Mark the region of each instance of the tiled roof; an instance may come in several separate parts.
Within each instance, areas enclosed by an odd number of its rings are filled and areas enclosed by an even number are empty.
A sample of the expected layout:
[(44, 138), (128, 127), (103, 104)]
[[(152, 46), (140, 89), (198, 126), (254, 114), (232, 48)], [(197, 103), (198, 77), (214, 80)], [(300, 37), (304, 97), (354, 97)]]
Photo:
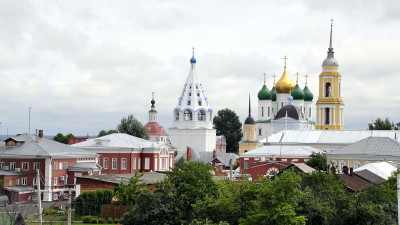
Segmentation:
[(72, 146), (82, 148), (88, 148), (92, 147), (101, 148), (101, 147), (108, 148), (150, 148), (155, 147), (161, 144), (166, 143), (164, 142), (154, 142), (123, 133), (115, 133), (107, 135), (97, 138), (93, 139), (89, 139), (85, 141), (78, 143), (72, 145)]
[(361, 155), (384, 156), (400, 156), (400, 143), (393, 139), (386, 137), (368, 137), (364, 139), (356, 142), (347, 146), (334, 150), (326, 154), (329, 155)]
[(96, 157), (97, 154), (81, 149), (77, 148), (51, 140), (46, 138), (36, 137), (36, 135), (30, 134), (25, 133), (15, 137), (12, 137), (12, 139), (24, 142), (16, 146), (7, 146), (5, 150), (1, 152), (0, 156), (13, 156), (18, 157), (22, 156), (33, 157), (50, 157), (65, 158), (88, 157)]

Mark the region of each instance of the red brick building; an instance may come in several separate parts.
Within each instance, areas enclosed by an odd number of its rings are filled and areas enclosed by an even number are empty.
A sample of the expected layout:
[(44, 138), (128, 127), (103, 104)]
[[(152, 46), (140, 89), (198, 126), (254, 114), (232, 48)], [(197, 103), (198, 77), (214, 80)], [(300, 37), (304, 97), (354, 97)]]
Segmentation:
[(253, 180), (257, 180), (259, 176), (270, 176), (283, 169), (292, 164), (292, 162), (297, 163), (303, 163), (309, 160), (310, 156), (312, 152), (321, 153), (323, 152), (319, 150), (308, 146), (264, 146), (257, 149), (244, 153), (240, 155), (240, 166), (244, 173), (250, 175)]
[(58, 200), (64, 198), (64, 194), (71, 188), (75, 194), (75, 190), (80, 188), (73, 184), (75, 175), (99, 174), (101, 168), (97, 163), (99, 155), (91, 152), (69, 146), (49, 139), (43, 138), (43, 132), (41, 131), (38, 136), (31, 134), (24, 134), (9, 138), (3, 142), (4, 150), (0, 154), (0, 177), (4, 182), (4, 187), (6, 192), (12, 201), (25, 201), (29, 200), (33, 193), (37, 182), (36, 170), (39, 169), (41, 176), (41, 198), (46, 201)]
[(165, 142), (155, 142), (146, 140), (123, 133), (114, 133), (108, 135), (71, 145), (72, 146), (96, 153), (101, 155), (100, 160), (100, 165), (103, 167), (102, 174), (117, 174), (134, 173), (137, 171), (145, 172), (164, 171), (168, 171), (174, 167), (174, 151), (178, 149), (169, 143)]
[(216, 150), (220, 152), (226, 153), (226, 140), (225, 136), (221, 135), (222, 136), (216, 136)]

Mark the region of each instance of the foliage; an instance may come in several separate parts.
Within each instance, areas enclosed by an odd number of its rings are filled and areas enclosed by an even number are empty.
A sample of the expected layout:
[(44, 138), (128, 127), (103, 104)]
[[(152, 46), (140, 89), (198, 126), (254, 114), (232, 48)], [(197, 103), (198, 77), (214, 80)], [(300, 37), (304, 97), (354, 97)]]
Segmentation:
[(107, 131), (105, 130), (100, 130), (99, 135), (98, 133), (98, 137), (100, 137), (114, 133), (118, 133), (118, 131), (117, 130), (113, 130), (111, 129)]
[(119, 219), (117, 218), (114, 219), (114, 224), (118, 224), (119, 223)]
[(236, 165), (233, 165), (232, 170), (235, 170), (240, 167), (240, 163), (238, 162), (237, 161)]
[(93, 224), (97, 224), (97, 219), (95, 218), (91, 218), (91, 219), (90, 223)]
[(76, 137), (74, 135), (70, 133), (64, 136), (62, 133), (58, 133), (57, 135), (53, 137), (53, 140), (61, 143), (68, 144), (68, 138), (72, 138)]
[(91, 216), (86, 216), (82, 217), (83, 224), (84, 223), (91, 223)]
[(101, 218), (97, 221), (99, 224), (105, 224), (105, 219)]
[(47, 215), (51, 215), (57, 212), (57, 210), (53, 209), (49, 209), (45, 211), (44, 214)]
[(133, 206), (135, 202), (136, 197), (139, 195), (142, 190), (142, 188), (146, 185), (141, 178), (144, 174), (139, 172), (137, 170), (133, 177), (131, 177), (129, 181), (124, 183), (123, 179), (119, 185), (115, 188), (115, 194), (118, 199), (119, 199), (120, 203), (120, 205), (127, 206)]
[(78, 196), (75, 200), (75, 212), (77, 216), (85, 216), (89, 215), (94, 216), (101, 215), (101, 207), (102, 205), (111, 204), (114, 194), (112, 190), (98, 190), (94, 191), (90, 191), (84, 192)]
[(109, 217), (107, 220), (107, 224), (112, 224), (113, 222), (112, 218)]
[(232, 110), (226, 108), (226, 109), (219, 110), (217, 114), (218, 115), (213, 118), (213, 124), (217, 135), (224, 135), (226, 139), (227, 145), (226, 152), (229, 153), (238, 153), (239, 149), (239, 142), (241, 139), (243, 135), (242, 134), (242, 125), (239, 119), (239, 116)]
[[(377, 118), (373, 124), (368, 124), (368, 130), (391, 130), (392, 128), (392, 124), (389, 120), (389, 118), (387, 118), (384, 120)], [(397, 129), (397, 127), (394, 128)]]
[(321, 153), (317, 153), (313, 152), (310, 156), (310, 160), (304, 163), (307, 165), (319, 171), (329, 171), (328, 169), (327, 161), (326, 157), (322, 154)]
[(184, 157), (179, 158), (175, 163), (174, 166), (175, 168), (179, 167), (183, 164), (187, 162), (186, 161)]
[(139, 121), (131, 114), (129, 114), (127, 118), (123, 117), (121, 120), (121, 121), (117, 126), (116, 130), (120, 133), (124, 133), (137, 137), (148, 140), (150, 139), (149, 135), (147, 133), (145, 128), (140, 121)]

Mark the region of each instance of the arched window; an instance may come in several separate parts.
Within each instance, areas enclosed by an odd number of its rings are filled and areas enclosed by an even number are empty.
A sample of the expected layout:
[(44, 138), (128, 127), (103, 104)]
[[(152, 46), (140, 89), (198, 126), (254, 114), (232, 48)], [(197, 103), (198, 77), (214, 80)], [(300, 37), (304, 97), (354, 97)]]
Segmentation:
[(262, 134), (262, 130), (263, 129), (259, 128), (259, 133), (260, 137)]
[(186, 109), (184, 112), (184, 120), (187, 121), (191, 121), (192, 119), (192, 111), (190, 109)]
[(261, 111), (262, 117), (264, 117), (264, 107), (262, 107), (261, 109), (262, 113)]
[(325, 108), (325, 125), (329, 125), (330, 123), (330, 109), (329, 108)]
[(206, 120), (206, 112), (203, 110), (199, 110), (198, 115), (198, 119), (199, 121), (203, 121)]
[(179, 111), (176, 109), (175, 108), (174, 115), (175, 121), (178, 121), (179, 119)]
[(187, 105), (190, 106), (191, 105), (191, 101), (189, 100), (188, 99)]
[(200, 97), (200, 93), (198, 91), (197, 96), (198, 97)]
[(270, 107), (268, 107), (268, 116), (270, 116)]
[(311, 119), (311, 108), (309, 108), (309, 116)]
[(331, 95), (331, 85), (328, 81), (325, 86), (326, 90), (325, 88), (325, 97), (330, 97)]
[(202, 101), (200, 99), (198, 102), (199, 107), (200, 106), (202, 106)]
[(189, 96), (191, 96), (191, 92), (189, 92)]

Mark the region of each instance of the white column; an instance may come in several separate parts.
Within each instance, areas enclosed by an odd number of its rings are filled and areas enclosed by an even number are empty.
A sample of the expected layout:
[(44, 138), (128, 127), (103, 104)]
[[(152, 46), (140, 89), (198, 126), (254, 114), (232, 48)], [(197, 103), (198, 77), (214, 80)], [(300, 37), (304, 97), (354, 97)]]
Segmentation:
[(336, 125), (336, 120), (335, 122), (336, 116), (335, 111), (335, 107), (331, 108), (333, 109), (333, 116), (332, 121), (333, 119), (333, 125)]
[(341, 108), (338, 108), (339, 118), (339, 125), (342, 125), (341, 116), (342, 116), (341, 113)]
[[(42, 174), (42, 175), (45, 179), (45, 188), (42, 193), (43, 193), (43, 201), (52, 201), (52, 189), (51, 187), (53, 180), (52, 174), (53, 168), (52, 164), (50, 159), (46, 159), (45, 162), (45, 174)], [(36, 181), (39, 182), (41, 181)]]

